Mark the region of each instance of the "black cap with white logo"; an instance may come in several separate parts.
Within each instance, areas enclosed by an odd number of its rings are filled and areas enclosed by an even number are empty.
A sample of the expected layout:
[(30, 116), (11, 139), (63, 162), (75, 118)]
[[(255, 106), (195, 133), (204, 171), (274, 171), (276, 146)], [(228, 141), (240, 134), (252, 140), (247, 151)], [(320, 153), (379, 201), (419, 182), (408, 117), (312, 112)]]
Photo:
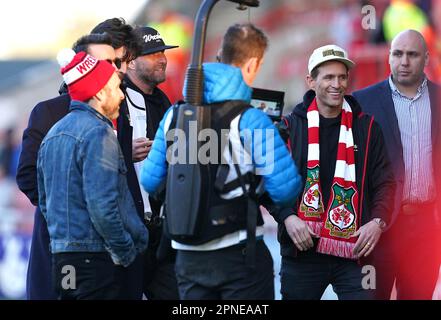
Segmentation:
[(146, 55), (173, 48), (177, 48), (179, 46), (170, 46), (165, 44), (161, 36), (158, 31), (150, 27), (139, 27), (134, 30), (140, 38), (141, 44), (141, 56)]

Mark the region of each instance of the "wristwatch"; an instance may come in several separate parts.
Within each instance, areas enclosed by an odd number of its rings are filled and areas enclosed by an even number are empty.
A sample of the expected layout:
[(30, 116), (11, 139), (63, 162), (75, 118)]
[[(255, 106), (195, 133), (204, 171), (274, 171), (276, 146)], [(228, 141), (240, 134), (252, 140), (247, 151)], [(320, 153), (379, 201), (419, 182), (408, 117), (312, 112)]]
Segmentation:
[(374, 218), (373, 221), (375, 221), (378, 225), (383, 232), (384, 230), (385, 229), (387, 225), (385, 221), (380, 218)]

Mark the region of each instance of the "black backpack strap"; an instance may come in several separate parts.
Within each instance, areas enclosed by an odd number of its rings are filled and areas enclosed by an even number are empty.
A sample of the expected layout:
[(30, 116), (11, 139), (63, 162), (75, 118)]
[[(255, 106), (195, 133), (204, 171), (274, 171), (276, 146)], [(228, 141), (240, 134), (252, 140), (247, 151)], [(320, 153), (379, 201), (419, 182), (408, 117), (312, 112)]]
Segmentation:
[(241, 100), (232, 100), (225, 102), (221, 103), (221, 105), (215, 104), (211, 105), (212, 111), (212, 122), (215, 123), (226, 122), (228, 123), (251, 107), (249, 104)]
[(181, 100), (172, 106), (173, 110), (172, 113), (173, 111), (172, 119), (170, 124), (169, 129), (175, 129), (177, 124), (178, 112), (178, 111), (181, 106), (181, 105), (185, 104), (185, 102)]
[[(216, 190), (222, 193), (227, 193), (239, 187), (241, 187), (241, 180), (238, 178), (224, 184), (221, 188)], [(243, 175), (242, 174), (242, 179), (245, 184), (249, 184), (254, 186), (256, 188), (255, 184), (256, 177), (255, 176), (252, 172), (248, 172)]]

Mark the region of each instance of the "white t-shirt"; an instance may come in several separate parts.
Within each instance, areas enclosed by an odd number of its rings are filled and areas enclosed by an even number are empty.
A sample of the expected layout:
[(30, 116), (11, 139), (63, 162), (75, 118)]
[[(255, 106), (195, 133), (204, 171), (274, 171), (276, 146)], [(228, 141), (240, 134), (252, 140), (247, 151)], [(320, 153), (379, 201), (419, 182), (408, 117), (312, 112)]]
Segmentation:
[[(147, 114), (146, 110), (145, 101), (143, 95), (136, 91), (130, 88), (126, 88), (126, 93), (131, 99), (126, 99), (130, 116), (130, 124), (133, 129), (133, 134), (132, 139), (134, 139), (142, 137), (146, 137), (147, 127)], [(140, 184), (139, 184), (144, 205), (144, 212), (152, 212), (149, 200), (149, 195)], [(140, 174), (142, 166), (145, 160), (136, 162), (135, 161), (134, 166), (139, 182), (140, 180)]]

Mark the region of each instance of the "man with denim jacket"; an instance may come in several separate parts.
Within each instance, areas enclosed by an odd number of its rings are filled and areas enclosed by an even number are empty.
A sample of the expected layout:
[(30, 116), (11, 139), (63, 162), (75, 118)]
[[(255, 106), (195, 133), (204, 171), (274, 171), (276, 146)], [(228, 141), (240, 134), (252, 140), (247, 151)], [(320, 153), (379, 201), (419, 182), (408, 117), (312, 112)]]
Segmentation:
[(50, 238), (50, 245), (53, 256), (53, 276), (55, 288), (59, 299), (122, 299), (127, 296), (123, 289), (126, 269), (147, 246), (148, 232), (138, 216), (131, 196), (128, 189), (125, 175), (127, 171), (122, 153), (113, 130), (112, 120), (118, 116), (120, 103), (123, 98), (123, 94), (119, 87), (120, 81), (114, 67), (106, 61), (98, 60), (83, 52), (76, 54), (72, 51), (66, 50), (58, 56), (62, 73), (71, 97), (70, 113), (52, 127), (41, 144), (37, 164), (39, 203), (43, 215), (47, 222)]
[[(26, 285), (26, 299), (31, 300), (54, 300), (57, 296), (53, 289), (51, 275), (51, 266), (52, 256), (49, 249), (49, 236), (45, 220), (38, 205), (37, 172), (37, 156), (42, 140), (53, 125), (68, 113), (71, 99), (63, 82), (60, 92), (60, 96), (39, 102), (33, 109), (29, 117), (29, 123), (23, 134), (22, 147), (17, 172), (16, 180), (19, 188), (36, 208), (34, 218), (34, 222), (27, 274)], [(75, 52), (84, 51), (100, 60), (112, 61), (119, 70), (121, 78), (126, 71), (127, 64), (138, 55), (137, 40), (133, 33), (133, 28), (121, 18), (112, 18), (104, 21), (95, 27), (91, 34), (82, 37), (72, 46)], [(132, 289), (132, 299), (142, 299), (141, 285), (136, 285), (139, 281), (137, 274), (143, 271), (132, 266), (134, 276), (126, 281), (127, 287)]]

